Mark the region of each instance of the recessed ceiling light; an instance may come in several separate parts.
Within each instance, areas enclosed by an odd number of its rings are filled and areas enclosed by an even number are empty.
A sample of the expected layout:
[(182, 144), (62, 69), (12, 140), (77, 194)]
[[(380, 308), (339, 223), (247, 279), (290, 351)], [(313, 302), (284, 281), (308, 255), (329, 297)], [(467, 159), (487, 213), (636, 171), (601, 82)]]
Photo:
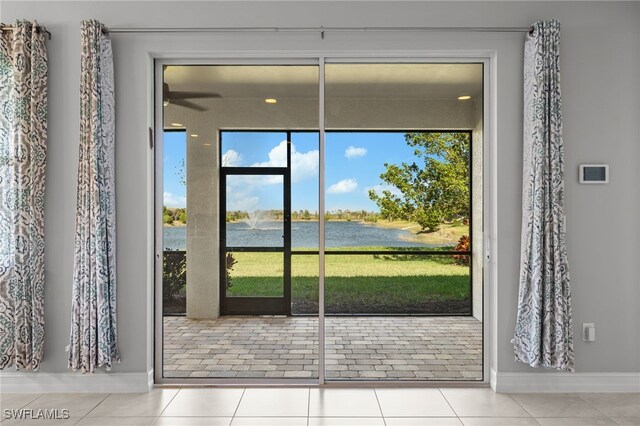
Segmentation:
[(172, 126), (179, 127), (183, 127), (183, 124), (181, 123), (171, 123)]
[(198, 134), (191, 134), (190, 136), (194, 138), (197, 138), (198, 136)]
[(211, 146), (211, 144), (210, 143), (207, 143), (203, 144), (203, 146)]
[(163, 106), (165, 107), (169, 105), (169, 101), (163, 101)]
[(277, 102), (277, 100), (273, 98), (268, 98), (264, 100), (266, 101), (265, 102), (269, 104), (276, 104)]
[(458, 100), (467, 100), (471, 99), (471, 96), (467, 95), (462, 95), (464, 96), (460, 96), (459, 95)]

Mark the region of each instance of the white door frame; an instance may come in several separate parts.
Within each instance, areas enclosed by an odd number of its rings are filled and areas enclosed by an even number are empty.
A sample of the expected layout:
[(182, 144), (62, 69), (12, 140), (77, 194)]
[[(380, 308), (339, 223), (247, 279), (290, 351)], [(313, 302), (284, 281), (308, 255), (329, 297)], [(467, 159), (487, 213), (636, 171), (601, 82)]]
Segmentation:
[[(497, 258), (497, 196), (496, 83), (496, 51), (417, 51), (352, 51), (348, 52), (248, 51), (238, 54), (231, 54), (227, 51), (211, 52), (202, 55), (158, 54), (150, 58), (153, 85), (154, 149), (154, 200), (152, 208), (154, 220), (154, 290), (153, 317), (154, 377), (156, 385), (211, 386), (286, 385), (358, 387), (367, 386), (481, 386), (494, 385), (489, 373), (497, 364)], [(163, 124), (162, 74), (164, 65), (317, 65), (319, 69), (319, 128), (320, 134), (319, 149), (320, 215), (324, 210), (324, 66), (328, 63), (472, 63), (484, 64), (483, 93), (483, 253), (472, 254), (483, 257), (483, 381), (363, 381), (355, 380), (326, 382), (324, 375), (324, 242), (324, 222), (319, 220), (320, 228), (319, 314), (318, 318), (319, 358), (317, 379), (263, 379), (167, 378), (163, 376), (162, 260), (163, 250), (162, 237), (163, 163), (163, 148), (162, 144)]]

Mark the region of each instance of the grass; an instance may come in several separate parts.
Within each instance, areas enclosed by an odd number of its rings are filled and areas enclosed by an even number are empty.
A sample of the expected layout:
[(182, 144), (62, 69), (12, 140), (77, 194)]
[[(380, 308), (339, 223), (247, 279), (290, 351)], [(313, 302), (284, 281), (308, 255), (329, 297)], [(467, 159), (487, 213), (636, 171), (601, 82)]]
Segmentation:
[[(325, 305), (327, 313), (465, 313), (469, 311), (470, 287), (469, 268), (455, 263), (451, 256), (420, 256), (409, 254), (403, 255), (326, 255)], [(283, 286), (283, 255), (279, 253), (252, 253), (238, 252), (233, 254), (237, 262), (232, 273), (232, 286), (228, 291), (228, 296), (254, 296), (273, 297), (282, 296)], [(318, 255), (292, 255), (292, 303), (294, 313), (316, 313), (318, 309)]]

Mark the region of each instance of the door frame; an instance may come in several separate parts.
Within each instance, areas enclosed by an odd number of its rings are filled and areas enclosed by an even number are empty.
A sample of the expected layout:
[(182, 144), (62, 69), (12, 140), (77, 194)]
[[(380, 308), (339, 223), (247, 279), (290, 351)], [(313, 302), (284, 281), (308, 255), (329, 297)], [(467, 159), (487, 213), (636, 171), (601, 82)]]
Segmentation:
[[(400, 386), (442, 387), (451, 386), (485, 387), (495, 385), (497, 365), (497, 337), (498, 333), (497, 308), (497, 143), (497, 50), (417, 51), (354, 51), (247, 51), (241, 52), (217, 51), (188, 55), (176, 53), (155, 53), (149, 57), (149, 61), (152, 86), (153, 136), (153, 183), (154, 200), (152, 209), (154, 222), (154, 277), (153, 314), (154, 380), (156, 385), (217, 386), (249, 386), (280, 385), (331, 386), (335, 387)], [(483, 267), (482, 303), (483, 307), (483, 381), (370, 381), (326, 382), (324, 375), (324, 299), (323, 260), (324, 238), (322, 226), (320, 236), (320, 269), (318, 333), (319, 361), (318, 379), (216, 379), (212, 378), (202, 379), (163, 378), (162, 248), (162, 206), (163, 198), (162, 137), (163, 129), (162, 80), (163, 65), (319, 65), (320, 184), (320, 212), (324, 212), (324, 67), (325, 63), (483, 63), (484, 68), (483, 85), (483, 233), (482, 238), (483, 248), (481, 253), (474, 252), (472, 256), (481, 256)]]
[[(220, 256), (219, 293), (219, 315), (291, 315), (291, 132), (287, 130), (287, 167), (226, 167), (219, 163), (219, 185), (218, 189), (219, 199), (219, 248)], [(226, 238), (227, 176), (247, 176), (277, 176), (283, 176), (283, 247), (231, 247), (231, 252), (254, 252), (261, 253), (272, 252), (283, 253), (283, 297), (262, 297), (254, 296), (232, 297), (227, 296), (226, 282), (227, 278), (226, 269), (226, 254), (228, 250)], [(222, 130), (218, 136), (218, 158), (222, 159)], [(246, 132), (261, 132), (261, 130), (247, 130)], [(224, 132), (233, 132), (233, 130), (224, 130)]]

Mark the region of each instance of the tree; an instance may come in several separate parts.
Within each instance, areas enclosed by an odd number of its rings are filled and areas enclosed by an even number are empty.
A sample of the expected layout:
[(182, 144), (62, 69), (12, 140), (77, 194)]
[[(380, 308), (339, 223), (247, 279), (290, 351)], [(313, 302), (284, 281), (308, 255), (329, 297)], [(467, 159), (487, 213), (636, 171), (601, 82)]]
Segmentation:
[(435, 232), (443, 222), (457, 219), (464, 220), (469, 218), (470, 150), (470, 138), (468, 133), (444, 132), (431, 132), (427, 133), (405, 133), (405, 141), (411, 147), (415, 148), (416, 161), (399, 165), (385, 163), (385, 172), (380, 175), (381, 179), (397, 191), (383, 190), (380, 195), (373, 190), (369, 190), (369, 198), (377, 204), (383, 218), (390, 220), (400, 219), (417, 222), (421, 227), (422, 231)]

